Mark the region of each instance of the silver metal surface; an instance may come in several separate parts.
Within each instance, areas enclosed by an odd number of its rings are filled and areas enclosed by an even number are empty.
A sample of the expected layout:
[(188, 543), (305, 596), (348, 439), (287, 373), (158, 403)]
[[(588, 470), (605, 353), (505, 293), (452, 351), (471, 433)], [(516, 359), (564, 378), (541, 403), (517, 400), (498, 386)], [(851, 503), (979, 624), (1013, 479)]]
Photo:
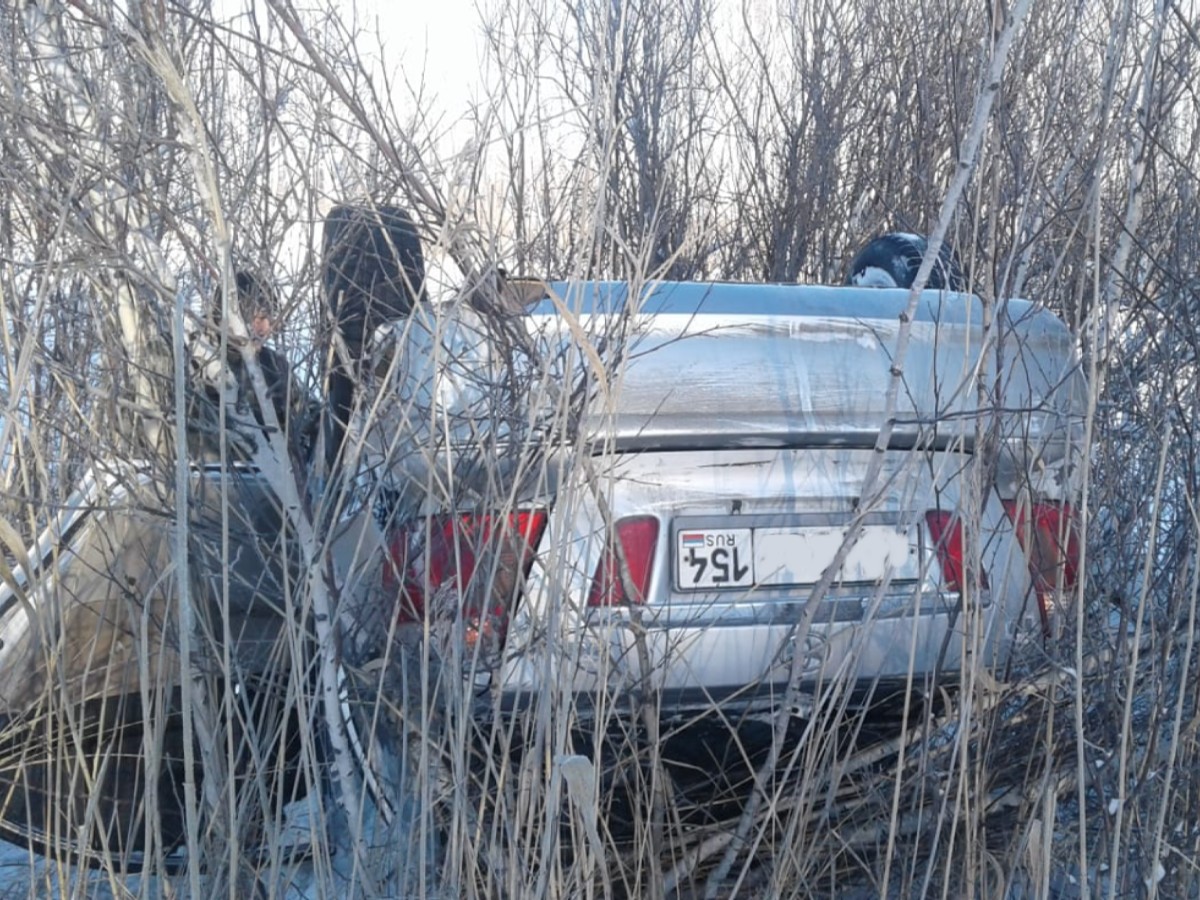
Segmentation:
[[(999, 304), (992, 329), (985, 329), (983, 304), (974, 296), (926, 291), (910, 310), (908, 291), (791, 285), (693, 284), (552, 283), (512, 324), (528, 342), (498, 341), (471, 312), (455, 307), (427, 310), (382, 345), (380, 395), (406, 401), (378, 405), (379, 425), (361, 433), (367, 468), (401, 495), (400, 516), (486, 501), (502, 484), (512, 497), (553, 508), (526, 596), (514, 618), (498, 685), (502, 696), (537, 696), (548, 688), (578, 692), (641, 690), (723, 696), (786, 682), (798, 647), (806, 654), (800, 668), (805, 679), (902, 679), (960, 668), (967, 624), (975, 637), (971, 658), (995, 665), (1040, 628), (1032, 607), (1028, 566), (1000, 500), (1026, 492), (1049, 500), (1074, 497), (1087, 397), (1070, 333), (1053, 315), (1021, 300)], [(855, 521), (886, 522), (920, 538), (905, 566), (876, 584), (838, 584), (814, 599), (814, 584), (756, 586), (748, 590), (680, 591), (675, 564), (675, 537), (681, 527), (747, 528), (756, 523), (848, 525)], [(585, 601), (614, 520), (652, 514), (661, 524), (645, 609), (587, 610)], [(937, 556), (927, 540), (924, 513), (936, 508), (956, 510), (974, 524), (970, 542), (984, 575), (963, 594), (946, 591)], [(979, 435), (998, 434), (997, 461), (988, 484), (980, 486), (973, 454)], [(885, 426), (891, 429), (881, 460), (874, 449)]]
[[(977, 433), (994, 428), (1000, 439), (997, 484), (1010, 493), (1032, 478), (1040, 494), (1072, 494), (1087, 396), (1070, 333), (1055, 316), (1021, 299), (1000, 303), (992, 330), (984, 332), (982, 303), (972, 295), (928, 291), (918, 297), (901, 366), (899, 337), (909, 305), (908, 291), (796, 285), (657, 283), (646, 285), (635, 302), (624, 283), (549, 283), (546, 298), (513, 322), (530, 336), (525, 349), (501, 349), (482, 321), (463, 306), (430, 307), (397, 327), (380, 358), (378, 396), (388, 399), (369, 408), (374, 426), (362, 435), (367, 465), (404, 488), (416, 483), (424, 489), (438, 472), (455, 471), (461, 481), (496, 483), (497, 468), (547, 437), (585, 440), (608, 450), (714, 447), (871, 446), (889, 421), (892, 446), (972, 449)], [(571, 413), (570, 394), (584, 384), (590, 397), (577, 418)], [(887, 404), (895, 367), (900, 378), (890, 416)]]

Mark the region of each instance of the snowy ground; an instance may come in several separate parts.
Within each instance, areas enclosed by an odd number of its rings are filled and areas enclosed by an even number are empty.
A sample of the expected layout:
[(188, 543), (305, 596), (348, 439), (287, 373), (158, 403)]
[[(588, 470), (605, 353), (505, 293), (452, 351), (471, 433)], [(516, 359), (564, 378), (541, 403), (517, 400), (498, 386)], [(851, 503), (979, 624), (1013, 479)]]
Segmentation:
[[(148, 876), (149, 884), (144, 884), (142, 875), (129, 875), (115, 882), (106, 872), (71, 866), (63, 867), (22, 847), (0, 840), (0, 900), (16, 900), (20, 898), (87, 898), (91, 900), (128, 900), (134, 896), (184, 898), (188, 896), (187, 875), (179, 875), (164, 879)], [(281, 866), (268, 885), (266, 877), (260, 883), (261, 896), (273, 900), (319, 900), (340, 896), (342, 892), (333, 884), (318, 885), (314, 876), (316, 867), (309, 860)], [(298, 833), (306, 828), (302, 822), (297, 822), (295, 828)]]
[[(150, 898), (187, 896), (187, 878), (183, 875), (171, 877), (169, 885), (156, 878), (144, 886), (142, 876), (131, 875), (114, 884), (105, 872), (72, 867), (59, 872), (56, 865), (15, 845), (0, 840), (0, 899), (57, 897), (84, 898), (91, 900), (126, 900), (131, 897), (145, 896)], [(309, 900), (337, 896), (338, 892), (333, 890), (320, 891), (314, 882), (312, 863), (298, 863), (283, 873), (274, 886), (263, 885), (263, 896), (285, 900)]]

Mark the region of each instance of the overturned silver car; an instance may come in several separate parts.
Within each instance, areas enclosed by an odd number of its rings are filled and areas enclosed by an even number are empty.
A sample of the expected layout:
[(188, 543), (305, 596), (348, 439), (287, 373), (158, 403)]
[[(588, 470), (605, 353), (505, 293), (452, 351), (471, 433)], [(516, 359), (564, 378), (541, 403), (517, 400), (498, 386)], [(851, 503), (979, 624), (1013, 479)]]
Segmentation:
[(472, 686), (480, 715), (569, 700), (580, 718), (624, 708), (623, 698), (649, 696), (663, 715), (689, 715), (711, 708), (771, 711), (808, 701), (835, 681), (863, 699), (953, 680), (964, 666), (1000, 668), (1056, 630), (1061, 605), (1078, 585), (1079, 541), (1073, 508), (1087, 395), (1068, 330), (1050, 313), (1020, 299), (1001, 303), (988, 329), (980, 299), (964, 293), (789, 285), (710, 283), (537, 282), (509, 287), (521, 303), (498, 340), (470, 310), (426, 308), (392, 327), (376, 352), (374, 406), (355, 431), (361, 471), (389, 500), (346, 521), (334, 549), (343, 579), (369, 609), (389, 609), (407, 646), (426, 646)]
[[(399, 672), (375, 686), (391, 705), (420, 704), (417, 722), (451, 699), (479, 721), (519, 715), (533, 706), (567, 711), (573, 727), (594, 727), (627, 715), (632, 701), (662, 717), (801, 714), (836, 684), (864, 703), (953, 681), (962, 671), (1000, 670), (1052, 633), (1080, 578), (1074, 503), (1087, 394), (1069, 331), (1052, 314), (1024, 300), (1003, 301), (988, 319), (979, 297), (952, 291), (723, 283), (535, 282), (502, 284), (502, 306), (481, 314), (470, 303), (387, 305), (389, 323), (354, 319), (356, 348), (340, 375), (358, 394), (336, 396), (331, 476), (313, 519), (328, 528), (329, 573), (347, 671)], [(311, 584), (271, 486), (250, 462), (193, 467), (186, 529), (166, 512), (178, 504), (159, 476), (127, 465), (93, 478), (0, 590), (0, 703), (5, 833), (48, 849), (163, 853), (183, 839), (187, 750), (181, 720), (181, 646), (188, 635), (190, 670), (224, 723), (251, 736), (248, 769), (236, 758), (230, 768), (277, 808), (315, 786), (298, 775), (300, 755), (321, 755), (320, 716), (297, 714), (297, 686), (320, 690), (314, 668), (296, 671), (314, 637), (305, 586)], [(380, 712), (342, 703), (353, 750), (373, 784), (371, 724)], [(201, 627), (178, 620), (181, 572)]]

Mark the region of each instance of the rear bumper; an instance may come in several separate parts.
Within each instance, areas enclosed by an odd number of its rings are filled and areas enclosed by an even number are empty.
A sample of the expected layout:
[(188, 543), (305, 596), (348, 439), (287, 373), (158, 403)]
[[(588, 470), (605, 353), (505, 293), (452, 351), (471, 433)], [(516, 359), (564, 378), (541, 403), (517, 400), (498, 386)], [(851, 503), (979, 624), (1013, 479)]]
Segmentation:
[[(829, 612), (802, 629), (798, 620), (804, 604), (775, 604), (775, 617), (744, 607), (741, 615), (709, 621), (688, 620), (681, 616), (630, 615), (628, 608), (590, 619), (578, 632), (560, 638), (557, 648), (518, 652), (511, 641), (527, 635), (510, 633), (510, 650), (517, 653), (506, 662), (487, 697), (501, 712), (552, 702), (557, 710), (565, 704), (581, 717), (624, 715), (650, 696), (663, 716), (700, 714), (717, 708), (729, 715), (772, 713), (785, 701), (786, 685), (795, 677), (806, 708), (824, 696), (856, 706), (869, 705), (878, 694), (901, 694), (953, 676), (961, 666), (963, 634), (973, 632), (958, 609), (851, 620)], [(984, 617), (978, 632), (985, 638), (972, 657), (992, 668), (1009, 652), (1008, 630), (998, 620), (998, 604), (979, 607), (971, 615)]]
[[(613, 722), (635, 721), (643, 716), (642, 703), (653, 703), (658, 712), (658, 721), (667, 728), (684, 728), (718, 719), (734, 729), (746, 721), (774, 720), (789, 701), (786, 682), (773, 682), (754, 685), (713, 689), (691, 688), (666, 689), (650, 697), (631, 690), (619, 695), (584, 690), (556, 696), (543, 691), (510, 690), (476, 700), (476, 717), (480, 722), (495, 719), (507, 720), (535, 713), (547, 700), (565, 705), (559, 712), (569, 712), (576, 725), (586, 730), (603, 729)], [(959, 672), (949, 671), (938, 675), (865, 679), (839, 687), (815, 681), (800, 681), (787, 714), (805, 720), (818, 710), (836, 705), (850, 714), (869, 713), (887, 718), (900, 715), (907, 704), (915, 710), (940, 691), (953, 691), (959, 683)]]

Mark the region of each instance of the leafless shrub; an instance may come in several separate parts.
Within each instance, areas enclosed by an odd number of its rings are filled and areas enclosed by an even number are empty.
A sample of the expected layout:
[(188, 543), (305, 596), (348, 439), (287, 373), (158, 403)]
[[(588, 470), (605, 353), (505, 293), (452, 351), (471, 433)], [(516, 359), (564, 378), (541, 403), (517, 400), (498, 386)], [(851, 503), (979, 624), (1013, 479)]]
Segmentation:
[[(85, 843), (101, 872), (93, 888), (270, 894), (470, 896), (1187, 896), (1197, 888), (1197, 742), (1197, 329), (1197, 11), (1180, 4), (864, 4), (494, 3), (485, 13), (490, 92), (464, 121), (472, 140), (449, 151), (416, 73), (394, 86), (369, 64), (368, 35), (341, 16), (274, 0), (225, 21), (194, 5), (13, 5), (0, 13), (0, 298), (3, 302), (0, 447), (2, 578), (20, 599), (27, 547), (49, 526), (46, 570), (57, 564), (69, 495), (87, 478), (112, 530), (92, 561), (97, 578), (48, 590), (36, 620), (47, 629), (21, 715), (7, 714), (0, 770), (43, 781), (35, 802), (55, 864)], [(658, 720), (653, 693), (605, 696), (588, 712), (566, 695), (545, 695), (524, 717), (478, 716), (487, 641), (467, 641), (461, 618), (436, 635), (397, 621), (381, 585), (384, 550), (366, 529), (346, 536), (347, 510), (432, 505), (506, 512), (567, 463), (581, 405), (619, 385), (629, 325), (540, 345), (510, 326), (496, 266), (536, 277), (841, 281), (848, 257), (866, 236), (896, 227), (952, 242), (985, 302), (1020, 293), (1055, 309), (1073, 328), (1093, 386), (1086, 452), (1084, 576), (1062, 638), (1030, 648), (1003, 680), (970, 671), (961, 690), (858, 715), (835, 677), (804, 718), (740, 724), (746, 745), (715, 761), (675, 722)], [(245, 322), (214, 330), (209, 308), (242, 266), (269, 273), (281, 286), (288, 325), (280, 342), (304, 388), (317, 392), (334, 346), (320, 297), (320, 220), (328, 205), (351, 199), (411, 207), (434, 265), (428, 288), (451, 302), (393, 333), (398, 347), (432, 346), (467, 321), (495, 352), (477, 392), (490, 425), (466, 478), (442, 466), (436, 428), (380, 391), (361, 397), (355, 477), (332, 491), (230, 397), (218, 396), (213, 415), (251, 448), (220, 441), (215, 460), (250, 454), (263, 483), (230, 476), (214, 494), (197, 493), (186, 418), (202, 342), (222, 361), (244, 353)], [(374, 475), (393, 433), (427, 428), (427, 455), (400, 484)], [(136, 711), (80, 703), (78, 683), (120, 674)], [(62, 629), (84, 592), (101, 595), (127, 647), (94, 622)], [(145, 801), (115, 829), (101, 797), (140, 777)], [(31, 893), (67, 892), (66, 877), (30, 858)], [(252, 640), (230, 633), (246, 604), (273, 624)], [(360, 540), (357, 567), (337, 571), (329, 553), (336, 540)], [(154, 578), (122, 581), (132, 553)], [(769, 752), (753, 752), (752, 728), (767, 728)], [(979, 453), (977, 486), (989, 490), (988, 453)], [(540, 578), (573, 578), (540, 559)], [(63, 662), (80, 643), (95, 655)], [(603, 496), (603, 469), (585, 485)]]

